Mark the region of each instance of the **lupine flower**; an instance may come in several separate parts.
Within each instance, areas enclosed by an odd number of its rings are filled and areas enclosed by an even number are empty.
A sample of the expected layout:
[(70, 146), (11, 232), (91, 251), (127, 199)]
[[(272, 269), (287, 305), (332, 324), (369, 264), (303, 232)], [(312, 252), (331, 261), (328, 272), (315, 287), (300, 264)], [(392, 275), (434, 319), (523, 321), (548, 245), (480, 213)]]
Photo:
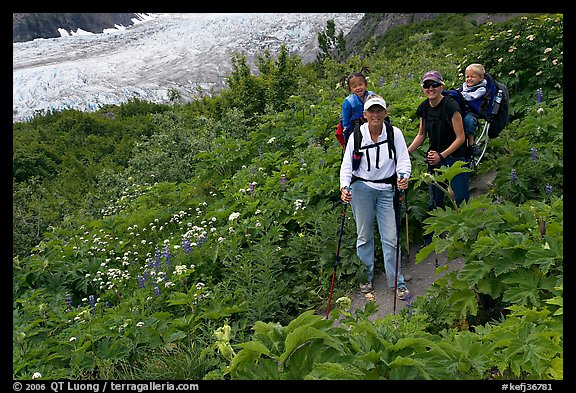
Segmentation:
[(157, 296), (161, 295), (160, 294), (160, 290), (157, 284), (155, 282), (154, 284), (154, 294)]
[(385, 78), (382, 76), (379, 81), (378, 84), (379, 87), (382, 87), (385, 81)]
[(413, 73), (408, 73), (407, 76), (410, 80), (411, 79), (413, 78)]
[(531, 158), (530, 158), (532, 162), (536, 162), (537, 158), (537, 149), (535, 148), (531, 148)]
[(158, 269), (160, 268), (161, 261), (160, 263), (161, 253), (158, 247), (156, 247), (155, 250), (155, 257), (154, 264), (149, 267), (153, 268)]
[(284, 174), (282, 174), (280, 178), (281, 186), (283, 191), (287, 190), (286, 189), (286, 175)]
[(254, 195), (255, 182), (251, 182), (250, 185), (250, 189), (251, 195)]
[(65, 301), (66, 301), (67, 309), (68, 310), (70, 310), (72, 306), (72, 300), (69, 294), (66, 294)]
[(182, 248), (183, 252), (187, 254), (188, 253), (191, 251), (191, 240), (187, 238), (184, 236), (182, 236)]
[(515, 169), (512, 169), (510, 174), (511, 178), (511, 180), (514, 184), (518, 179), (517, 173)]
[(163, 253), (162, 253), (165, 258), (166, 262), (166, 266), (170, 266), (171, 264), (171, 254), (169, 249), (169, 245), (167, 242), (164, 246)]
[(551, 186), (548, 182), (545, 187), (545, 190), (546, 194), (551, 194), (553, 189), (552, 184)]
[(536, 102), (537, 104), (541, 104), (543, 97), (543, 92), (541, 88), (538, 88), (536, 91)]
[(259, 156), (263, 155), (262, 154), (262, 150), (259, 146), (258, 151)]
[(91, 309), (92, 314), (94, 311), (95, 313), (95, 304), (96, 306), (94, 295), (89, 295), (89, 302)]

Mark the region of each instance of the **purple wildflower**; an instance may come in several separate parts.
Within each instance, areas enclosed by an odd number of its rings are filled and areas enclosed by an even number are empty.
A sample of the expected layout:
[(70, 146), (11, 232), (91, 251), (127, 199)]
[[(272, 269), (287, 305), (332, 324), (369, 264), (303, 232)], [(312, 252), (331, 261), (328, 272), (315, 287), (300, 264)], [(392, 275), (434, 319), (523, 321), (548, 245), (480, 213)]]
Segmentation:
[(70, 295), (66, 293), (65, 302), (66, 300), (67, 310), (70, 310), (72, 307), (72, 300)]
[(161, 258), (161, 253), (157, 246), (155, 249), (155, 259), (152, 263), (152, 260), (149, 266), (151, 268), (159, 269), (161, 264), (160, 260)]
[(518, 179), (517, 173), (515, 169), (512, 169), (510, 175), (512, 183), (515, 183)]
[(536, 102), (537, 104), (541, 104), (543, 97), (543, 93), (541, 88), (538, 88), (536, 91)]
[(537, 158), (537, 151), (539, 151), (535, 148), (531, 148), (531, 156), (530, 158), (532, 162), (536, 162)]
[(251, 182), (249, 186), (250, 187), (250, 191), (252, 196), (254, 195), (255, 183), (253, 182)]
[(182, 236), (182, 249), (185, 254), (188, 254), (191, 250), (191, 240), (187, 238), (184, 236)]
[(91, 310), (92, 313), (96, 312), (95, 311), (95, 304), (96, 306), (94, 295), (89, 295), (89, 303)]
[(169, 249), (169, 245), (167, 242), (164, 246), (162, 254), (165, 258), (166, 262), (166, 266), (170, 266), (172, 262), (171, 261), (171, 257), (172, 257)]
[(262, 150), (259, 146), (258, 151), (258, 155), (261, 156), (262, 154)]
[(161, 295), (160, 294), (160, 290), (157, 284), (155, 282), (154, 284), (154, 294), (157, 296)]
[(145, 284), (145, 280), (143, 276), (142, 275), (138, 275), (137, 278), (138, 284), (140, 288), (144, 288)]
[(552, 184), (551, 186), (548, 182), (545, 187), (545, 190), (546, 194), (551, 194), (553, 189)]
[(410, 79), (414, 78), (413, 77), (413, 72), (412, 74), (411, 72), (407, 74), (407, 77)]
[(382, 76), (379, 81), (378, 84), (379, 87), (382, 87), (385, 81), (385, 78)]
[(196, 235), (197, 245), (199, 247), (201, 247), (203, 243), (207, 241), (207, 232), (205, 231), (203, 231), (201, 235), (197, 236)]
[(280, 179), (282, 190), (283, 191), (287, 190), (286, 189), (286, 175), (284, 174), (282, 174)]

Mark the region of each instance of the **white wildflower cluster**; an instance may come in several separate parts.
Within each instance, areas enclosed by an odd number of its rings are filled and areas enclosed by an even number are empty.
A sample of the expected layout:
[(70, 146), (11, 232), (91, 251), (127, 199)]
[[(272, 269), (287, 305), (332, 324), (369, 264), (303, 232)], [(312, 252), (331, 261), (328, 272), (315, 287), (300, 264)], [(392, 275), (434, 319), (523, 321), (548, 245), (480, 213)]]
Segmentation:
[(301, 209), (304, 210), (305, 208), (303, 200), (299, 199), (296, 199), (294, 203), (294, 207), (295, 211), (294, 213), (295, 215), (297, 211)]
[(275, 143), (273, 142), (277, 139), (275, 137), (271, 137), (268, 141), (267, 143), (270, 144)]
[(187, 231), (182, 235), (182, 239), (185, 240), (191, 241), (190, 245), (191, 246), (197, 246), (197, 242), (205, 240), (207, 235), (207, 231), (202, 227), (194, 225)]
[(228, 219), (230, 220), (228, 221), (232, 221), (236, 219), (240, 216), (240, 213), (238, 212), (235, 212), (231, 213)]
[(117, 268), (108, 268), (105, 272), (99, 271), (96, 274), (96, 276), (93, 280), (93, 282), (98, 283), (101, 290), (105, 288), (109, 290), (113, 288), (117, 282), (118, 283), (127, 282), (131, 276), (127, 271), (123, 271)]
[[(183, 275), (188, 269), (186, 265), (176, 265), (175, 267), (174, 274), (177, 275)], [(192, 269), (195, 267), (192, 264), (190, 268)]]

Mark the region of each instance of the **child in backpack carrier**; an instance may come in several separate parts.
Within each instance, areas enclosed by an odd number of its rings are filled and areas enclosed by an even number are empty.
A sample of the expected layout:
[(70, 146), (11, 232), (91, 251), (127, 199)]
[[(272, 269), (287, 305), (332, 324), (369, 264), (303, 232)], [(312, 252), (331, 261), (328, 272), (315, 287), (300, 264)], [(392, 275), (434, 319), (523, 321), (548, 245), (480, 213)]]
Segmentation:
[(341, 120), (344, 136), (344, 142), (343, 147), (345, 147), (351, 133), (352, 133), (355, 126), (359, 126), (365, 122), (363, 114), (364, 110), (364, 104), (368, 96), (372, 95), (375, 93), (367, 90), (367, 79), (365, 75), (370, 72), (368, 67), (363, 67), (361, 71), (350, 74), (346, 79), (346, 83), (350, 94), (347, 96), (342, 105)]
[(463, 117), (464, 130), (470, 151), (472, 156), (481, 156), (481, 149), (475, 144), (475, 134), (478, 123), (478, 115), (480, 112), (480, 106), (487, 91), (487, 81), (484, 77), (485, 73), (484, 67), (480, 64), (470, 64), (465, 71), (465, 81), (462, 86), (461, 92), (469, 109)]

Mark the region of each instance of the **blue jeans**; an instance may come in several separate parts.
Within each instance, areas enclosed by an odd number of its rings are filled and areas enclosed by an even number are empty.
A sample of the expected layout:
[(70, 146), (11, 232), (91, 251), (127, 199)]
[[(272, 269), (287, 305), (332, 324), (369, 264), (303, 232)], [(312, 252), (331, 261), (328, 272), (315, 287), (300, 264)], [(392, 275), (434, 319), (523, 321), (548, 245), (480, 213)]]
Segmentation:
[(356, 251), (359, 258), (367, 268), (367, 280), (371, 283), (374, 277), (374, 220), (376, 219), (381, 240), (387, 283), (390, 288), (394, 289), (395, 285), (397, 256), (396, 252), (398, 251), (398, 265), (397, 288), (405, 287), (404, 279), (401, 273), (400, 265), (401, 257), (400, 250), (397, 250), (397, 226), (393, 203), (395, 190), (377, 190), (370, 187), (363, 181), (357, 181), (352, 184), (352, 197), (351, 204), (357, 228), (357, 234)]
[[(470, 179), (469, 172), (459, 174), (452, 178), (451, 187), (454, 192), (455, 201), (457, 206), (460, 206), (463, 201), (468, 202), (470, 197), (469, 183)], [(430, 203), (430, 209), (434, 209), (439, 207), (443, 208), (445, 205), (445, 194), (440, 189), (433, 185), (429, 185)], [(463, 157), (457, 158), (448, 155), (441, 164), (434, 166), (438, 168), (441, 166), (452, 166), (457, 161), (464, 161), (468, 163), (465, 167), (469, 167), (469, 160)], [(429, 172), (435, 175), (435, 172), (429, 167)]]
[(478, 123), (478, 121), (477, 117), (473, 113), (469, 112), (467, 113), (466, 113), (463, 119), (464, 130), (466, 134), (473, 135), (474, 137)]

